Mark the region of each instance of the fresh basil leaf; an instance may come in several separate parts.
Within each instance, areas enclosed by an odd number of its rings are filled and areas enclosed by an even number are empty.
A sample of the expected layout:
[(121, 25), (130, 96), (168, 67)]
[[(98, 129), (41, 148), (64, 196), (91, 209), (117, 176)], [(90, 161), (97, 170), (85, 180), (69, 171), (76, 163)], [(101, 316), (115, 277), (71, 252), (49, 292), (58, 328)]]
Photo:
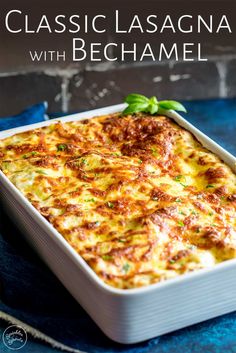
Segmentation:
[(149, 100), (150, 104), (152, 104), (157, 105), (158, 103), (157, 98), (154, 96), (152, 96)]
[(130, 104), (123, 112), (124, 116), (125, 115), (131, 114), (143, 111), (148, 107), (148, 103), (132, 103), (134, 104)]
[(186, 112), (186, 110), (182, 104), (176, 101), (172, 100), (164, 100), (159, 102), (155, 96), (153, 96), (149, 99), (143, 95), (142, 95), (134, 93), (128, 95), (125, 99), (125, 101), (128, 105), (128, 106), (123, 112), (124, 115), (137, 113), (140, 112), (148, 113), (152, 115), (156, 114), (158, 112), (161, 114), (165, 114), (166, 109), (167, 110), (173, 110)]
[(57, 151), (65, 151), (67, 149), (67, 145), (65, 144), (60, 144), (58, 145), (57, 146)]
[(176, 101), (172, 100), (162, 100), (164, 101), (159, 101), (158, 103), (160, 108), (162, 108), (166, 110), (173, 110), (186, 112), (186, 110), (184, 106), (180, 103)]
[(132, 93), (134, 94), (130, 94), (125, 98), (125, 102), (129, 104), (140, 103), (145, 103), (149, 104), (149, 99), (143, 95)]
[(158, 109), (158, 104), (150, 104), (148, 107), (147, 111), (152, 115), (156, 113), (157, 113)]

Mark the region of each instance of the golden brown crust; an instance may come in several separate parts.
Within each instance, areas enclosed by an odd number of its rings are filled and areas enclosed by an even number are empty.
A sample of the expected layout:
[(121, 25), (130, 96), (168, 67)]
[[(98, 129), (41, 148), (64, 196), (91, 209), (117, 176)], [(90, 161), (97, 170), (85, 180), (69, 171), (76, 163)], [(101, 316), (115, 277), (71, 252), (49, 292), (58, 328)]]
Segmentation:
[(122, 117), (118, 113), (78, 122), (52, 124), (50, 126), (16, 135), (0, 141), (0, 167), (10, 180), (16, 185), (38, 210), (65, 238), (105, 282), (119, 288), (130, 288), (143, 286), (170, 278), (197, 269), (212, 266), (216, 263), (236, 256), (236, 176), (220, 159), (204, 148), (192, 135), (165, 116), (149, 116), (144, 114)]

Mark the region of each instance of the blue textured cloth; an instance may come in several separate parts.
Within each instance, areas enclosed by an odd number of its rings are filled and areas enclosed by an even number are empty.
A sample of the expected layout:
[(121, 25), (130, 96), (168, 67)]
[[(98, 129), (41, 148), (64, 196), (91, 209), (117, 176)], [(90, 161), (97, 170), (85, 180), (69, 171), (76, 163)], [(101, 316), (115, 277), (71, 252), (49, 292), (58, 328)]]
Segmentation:
[(0, 131), (1, 131), (13, 128), (13, 127), (17, 127), (34, 123), (37, 123), (47, 119), (46, 111), (47, 107), (47, 103), (43, 102), (32, 106), (26, 109), (21, 113), (17, 115), (6, 117), (0, 117)]
[[(236, 312), (211, 320), (138, 344), (129, 346), (117, 344), (108, 339), (104, 335), (79, 305), (74, 300), (53, 275), (32, 251), (17, 230), (12, 224), (10, 220), (11, 215), (7, 215), (2, 213), (2, 218), (0, 222), (0, 289), (1, 296), (0, 309), (35, 327), (57, 340), (72, 347), (91, 353), (183, 353), (236, 352)], [(184, 102), (188, 110), (187, 119), (218, 142), (236, 156), (236, 141), (235, 137), (236, 127), (236, 100), (225, 100)], [(25, 353), (37, 352), (44, 353), (53, 353), (55, 350), (32, 339), (28, 339), (26, 346), (19, 351)], [(0, 352), (10, 352), (3, 344), (0, 337)], [(8, 325), (2, 324), (2, 330)]]
[(185, 116), (190, 122), (232, 154), (236, 155), (236, 99), (229, 99), (225, 100), (221, 99), (221, 100), (194, 101), (188, 102), (183, 102), (188, 112)]

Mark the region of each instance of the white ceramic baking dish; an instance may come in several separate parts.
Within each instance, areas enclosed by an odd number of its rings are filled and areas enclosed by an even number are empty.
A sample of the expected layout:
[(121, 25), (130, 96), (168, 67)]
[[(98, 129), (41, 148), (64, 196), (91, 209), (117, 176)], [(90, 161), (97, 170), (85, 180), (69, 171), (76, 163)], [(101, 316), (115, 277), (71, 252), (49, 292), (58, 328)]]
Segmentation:
[[(1, 171), (0, 174), (0, 195), (5, 208), (27, 239), (53, 272), (93, 319), (106, 335), (117, 342), (129, 344), (138, 342), (182, 328), (186, 326), (236, 310), (236, 260), (230, 260), (219, 264), (210, 269), (204, 269), (172, 279), (145, 287), (127, 290), (116, 289), (105, 284), (55, 229), (30, 203), (5, 176)], [(167, 114), (180, 125), (191, 131), (202, 144), (220, 157), (235, 171), (236, 159), (176, 113), (171, 112)], [(124, 105), (117, 105), (99, 109), (62, 118), (56, 120), (66, 121), (79, 120), (99, 115), (107, 114), (123, 110)], [(48, 125), (56, 121), (49, 121), (6, 131), (0, 133), (0, 139), (20, 132)]]

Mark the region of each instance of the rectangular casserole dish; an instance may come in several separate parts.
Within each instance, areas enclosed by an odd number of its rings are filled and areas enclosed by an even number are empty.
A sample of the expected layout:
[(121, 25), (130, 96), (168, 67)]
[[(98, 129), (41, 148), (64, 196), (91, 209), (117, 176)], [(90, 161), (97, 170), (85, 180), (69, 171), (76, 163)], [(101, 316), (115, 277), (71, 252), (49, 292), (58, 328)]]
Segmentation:
[[(30, 243), (63, 284), (88, 313), (106, 335), (115, 341), (128, 344), (143, 341), (210, 318), (230, 312), (236, 309), (236, 260), (229, 260), (216, 265), (210, 269), (205, 269), (179, 276), (173, 279), (140, 288), (124, 290), (114, 288), (105, 284), (48, 221), (43, 217), (8, 179), (0, 170), (0, 196), (5, 208)], [(236, 159), (189, 123), (178, 114), (174, 112), (169, 112), (168, 116), (175, 120), (178, 124), (193, 133), (203, 146), (216, 154), (236, 172)], [(64, 122), (91, 118), (95, 116), (113, 113), (124, 110), (124, 105), (118, 105), (56, 119)], [(45, 126), (55, 122), (49, 121), (5, 131), (0, 133), (0, 140), (17, 133)]]

